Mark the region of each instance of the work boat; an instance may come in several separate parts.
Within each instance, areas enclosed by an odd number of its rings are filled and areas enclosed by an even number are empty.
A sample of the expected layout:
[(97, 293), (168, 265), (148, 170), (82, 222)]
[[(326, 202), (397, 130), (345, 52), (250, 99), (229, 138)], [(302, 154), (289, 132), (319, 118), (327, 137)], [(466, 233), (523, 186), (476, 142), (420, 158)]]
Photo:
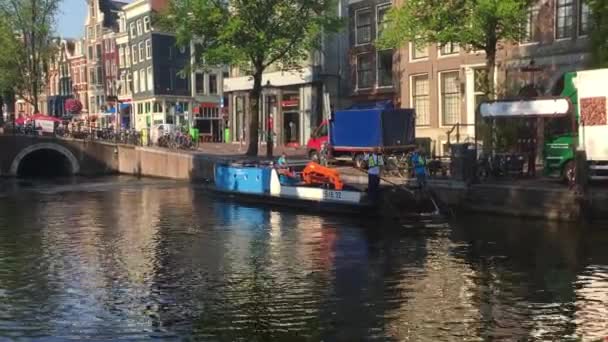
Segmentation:
[(362, 208), (373, 207), (372, 203), (368, 200), (366, 192), (344, 185), (337, 170), (326, 167), (310, 161), (300, 173), (284, 168), (278, 168), (271, 165), (238, 163), (228, 164), (216, 164), (214, 172), (215, 190), (222, 193), (238, 199), (311, 209), (330, 212), (360, 212)]

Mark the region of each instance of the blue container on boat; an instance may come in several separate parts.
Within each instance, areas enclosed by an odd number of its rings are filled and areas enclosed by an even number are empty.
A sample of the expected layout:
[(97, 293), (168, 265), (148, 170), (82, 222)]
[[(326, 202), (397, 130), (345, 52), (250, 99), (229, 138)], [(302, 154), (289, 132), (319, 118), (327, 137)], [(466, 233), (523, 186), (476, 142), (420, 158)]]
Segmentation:
[(215, 169), (215, 185), (218, 190), (228, 191), (251, 194), (266, 194), (270, 192), (270, 184), (271, 168), (267, 167), (253, 166), (228, 165), (216, 164)]

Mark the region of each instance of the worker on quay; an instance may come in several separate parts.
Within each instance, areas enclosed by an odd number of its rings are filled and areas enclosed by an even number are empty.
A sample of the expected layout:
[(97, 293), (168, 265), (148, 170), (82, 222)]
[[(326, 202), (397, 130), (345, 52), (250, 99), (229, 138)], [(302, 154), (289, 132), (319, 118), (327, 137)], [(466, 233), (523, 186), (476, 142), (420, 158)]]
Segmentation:
[(426, 158), (424, 157), (422, 149), (419, 147), (414, 150), (411, 157), (411, 161), (414, 167), (414, 172), (419, 185), (421, 188), (425, 188), (427, 183), (427, 167)]
[(365, 158), (368, 168), (368, 196), (372, 202), (377, 202), (378, 198), (379, 189), (380, 183), (380, 175), (381, 167), (384, 166), (384, 162), (383, 158), (381, 154), (378, 150), (375, 150), (371, 153), (366, 155)]

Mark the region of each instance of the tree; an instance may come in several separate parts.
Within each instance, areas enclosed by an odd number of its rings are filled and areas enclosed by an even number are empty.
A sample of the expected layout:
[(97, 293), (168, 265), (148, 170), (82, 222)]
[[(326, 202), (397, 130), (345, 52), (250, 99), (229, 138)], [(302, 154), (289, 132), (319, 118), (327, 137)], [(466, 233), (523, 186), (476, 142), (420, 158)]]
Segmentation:
[(604, 0), (585, 0), (589, 7), (591, 14), (591, 27), (592, 27), (590, 35), (592, 55), (592, 62), (594, 67), (601, 68), (608, 67), (608, 39), (605, 37), (608, 37), (608, 1)]
[[(16, 63), (15, 54), (18, 53), (18, 43), (14, 34), (5, 17), (0, 17), (0, 46), (2, 47), (0, 50), (0, 99), (2, 104), (7, 103), (7, 107), (11, 106), (12, 94), (14, 91), (15, 84), (17, 84), (19, 79), (18, 72), (18, 63)], [(0, 119), (1, 121), (4, 115), (0, 115)], [(2, 109), (0, 109), (0, 114), (3, 114)]]
[(406, 0), (405, 4), (391, 10), (388, 17), (388, 26), (383, 32), (379, 45), (387, 47), (398, 47), (407, 42), (418, 44), (436, 43), (440, 45), (456, 43), (465, 48), (484, 51), (486, 58), (485, 86), (488, 97), (493, 98), (495, 94), (495, 86), (494, 73), (499, 42), (518, 41), (523, 35), (529, 7), (533, 0)]
[(314, 48), (318, 47), (319, 39), (322, 33), (338, 31), (341, 21), (334, 13), (338, 5), (332, 0), (171, 0), (168, 11), (155, 20), (166, 30), (175, 33), (178, 45), (187, 46), (195, 39), (200, 50), (195, 55), (197, 66), (204, 68), (219, 65), (228, 65), (235, 66), (253, 79), (253, 87), (249, 94), (251, 106), (251, 113), (249, 120), (247, 155), (257, 155), (258, 149), (259, 103), (262, 90), (262, 75), (269, 66), (276, 65), (284, 70), (298, 68), (302, 61), (306, 60)]
[(55, 46), (52, 40), (52, 36), (55, 19), (60, 1), (56, 0), (0, 0), (0, 16), (7, 27), (2, 30), (2, 40), (9, 42), (10, 50), (3, 46), (0, 55), (0, 72), (8, 72), (10, 76), (9, 80), (15, 93), (34, 106), (34, 111), (38, 112), (38, 99), (40, 92), (44, 89), (45, 67), (55, 51)]

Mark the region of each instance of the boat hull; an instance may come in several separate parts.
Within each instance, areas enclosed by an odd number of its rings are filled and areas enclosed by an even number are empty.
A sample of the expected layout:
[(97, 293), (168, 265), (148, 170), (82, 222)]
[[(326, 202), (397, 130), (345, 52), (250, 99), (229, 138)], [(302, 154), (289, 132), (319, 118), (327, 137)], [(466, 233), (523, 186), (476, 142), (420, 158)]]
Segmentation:
[(365, 199), (365, 194), (360, 191), (346, 190), (335, 190), (303, 185), (287, 185), (281, 184), (277, 171), (269, 167), (260, 167), (224, 165), (216, 165), (215, 172), (215, 182), (214, 191), (229, 197), (245, 201), (309, 209), (323, 212), (356, 213), (364, 212), (375, 207)]

